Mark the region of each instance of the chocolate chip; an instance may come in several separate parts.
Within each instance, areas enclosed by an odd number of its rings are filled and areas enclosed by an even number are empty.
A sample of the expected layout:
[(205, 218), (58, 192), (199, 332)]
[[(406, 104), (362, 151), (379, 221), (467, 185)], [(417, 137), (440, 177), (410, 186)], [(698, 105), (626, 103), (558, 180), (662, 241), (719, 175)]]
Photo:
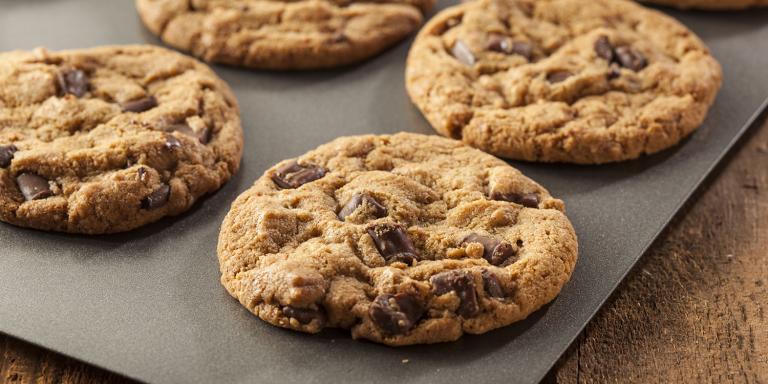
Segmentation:
[(506, 54), (516, 54), (524, 57), (529, 61), (531, 60), (533, 47), (529, 42), (521, 41), (510, 42), (508, 38), (498, 34), (494, 34), (489, 37), (487, 47), (489, 50)]
[(170, 195), (171, 189), (169, 185), (163, 184), (158, 188), (147, 196), (141, 201), (141, 208), (146, 209), (154, 209), (159, 208), (163, 206), (168, 202)]
[(608, 72), (607, 76), (608, 80), (611, 80), (620, 77), (621, 73), (621, 71), (617, 63), (611, 63), (609, 72)]
[(138, 180), (142, 182), (144, 182), (146, 178), (146, 170), (144, 167), (140, 167), (137, 171)]
[(388, 263), (397, 261), (412, 265), (418, 260), (418, 254), (405, 229), (399, 225), (387, 224), (381, 224), (368, 227), (367, 231), (373, 240), (378, 251), (385, 259)]
[(370, 306), (369, 315), (374, 324), (385, 333), (390, 335), (403, 334), (409, 331), (421, 317), (424, 312), (424, 306), (416, 295), (408, 293), (399, 293), (395, 295), (385, 294), (377, 296)]
[(539, 196), (535, 193), (526, 193), (522, 194), (514, 193), (505, 193), (493, 191), (490, 196), (492, 200), (513, 202), (530, 208), (538, 208), (539, 200)]
[(146, 111), (154, 108), (159, 104), (154, 96), (149, 96), (143, 98), (127, 102), (122, 104), (122, 108), (123, 112), (133, 112), (138, 113)]
[(300, 165), (295, 161), (285, 165), (280, 168), (273, 174), (272, 179), (281, 189), (292, 189), (297, 188), (305, 184), (319, 179), (325, 176), (327, 169), (312, 164)]
[(481, 274), (484, 282), (484, 288), (487, 293), (492, 297), (499, 298), (504, 298), (505, 296), (504, 291), (500, 282), (495, 274), (487, 270), (483, 270)]
[(474, 55), (470, 49), (465, 43), (460, 40), (457, 40), (454, 45), (452, 49), (452, 53), (455, 58), (460, 62), (465, 65), (469, 66), (473, 66), (475, 62), (475, 58)]
[(465, 271), (450, 271), (433, 275), (430, 279), (434, 293), (437, 295), (442, 295), (453, 291), (460, 298), (460, 304), (457, 313), (466, 318), (475, 316), (480, 310), (475, 290), (475, 284), (471, 274)]
[(627, 46), (620, 46), (615, 49), (615, 53), (617, 62), (623, 67), (627, 68), (636, 72), (641, 70), (647, 66), (647, 60), (643, 57), (641, 53)]
[(602, 58), (610, 62), (614, 60), (614, 51), (612, 46), (608, 37), (602, 34), (595, 42), (594, 49), (598, 57)]
[(512, 259), (517, 253), (510, 243), (500, 241), (494, 238), (473, 233), (464, 238), (462, 241), (462, 245), (470, 243), (479, 243), (484, 247), (483, 258), (493, 265), (499, 266), (503, 265), (509, 261), (515, 261)]
[(344, 221), (346, 217), (350, 215), (356, 211), (358, 207), (365, 205), (369, 206), (372, 209), (374, 217), (379, 218), (387, 216), (388, 212), (387, 208), (381, 204), (374, 198), (365, 194), (361, 194), (357, 193), (343, 207), (338, 214), (339, 220)]
[(511, 53), (511, 44), (509, 39), (501, 35), (497, 34), (491, 34), (487, 44), (487, 48), (492, 51), (508, 54)]
[(171, 135), (166, 135), (166, 140), (164, 144), (165, 148), (169, 150), (174, 150), (181, 147), (182, 145), (181, 143), (175, 136)]
[(565, 70), (559, 70), (548, 73), (546, 76), (547, 81), (553, 84), (562, 82), (572, 76), (572, 72)]
[(0, 168), (6, 168), (10, 166), (17, 148), (13, 145), (0, 145)]
[(75, 69), (59, 73), (58, 75), (58, 79), (61, 95), (67, 94), (71, 94), (79, 98), (85, 95), (90, 90), (90, 85), (88, 77), (84, 71)]
[(282, 308), (282, 313), (289, 317), (297, 319), (301, 324), (307, 324), (311, 323), (315, 319), (322, 321), (323, 317), (323, 313), (319, 310), (307, 308), (299, 308), (290, 306), (286, 306)]
[(212, 134), (212, 130), (207, 126), (205, 126), (197, 135), (200, 142), (200, 143), (204, 144), (208, 144), (210, 142)]
[(50, 188), (49, 182), (44, 178), (35, 174), (29, 173), (23, 173), (18, 175), (16, 179), (18, 185), (27, 202), (28, 201), (43, 199), (54, 195)]
[(529, 42), (521, 41), (514, 41), (512, 47), (512, 53), (525, 57), (529, 62), (533, 56), (533, 46)]

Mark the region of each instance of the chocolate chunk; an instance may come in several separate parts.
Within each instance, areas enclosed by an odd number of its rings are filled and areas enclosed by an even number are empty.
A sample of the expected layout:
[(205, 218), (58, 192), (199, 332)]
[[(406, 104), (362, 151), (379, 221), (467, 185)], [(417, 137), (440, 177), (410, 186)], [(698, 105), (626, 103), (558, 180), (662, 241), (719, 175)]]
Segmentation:
[(301, 165), (294, 161), (279, 168), (272, 177), (273, 182), (283, 189), (292, 189), (297, 188), (305, 184), (319, 179), (325, 176), (327, 169), (311, 164)]
[(90, 90), (90, 85), (88, 77), (84, 71), (74, 69), (76, 70), (69, 70), (58, 74), (58, 79), (61, 95), (71, 94), (79, 98), (85, 95)]
[(492, 34), (489, 38), (487, 48), (492, 51), (507, 54), (516, 54), (524, 57), (529, 61), (531, 60), (533, 47), (529, 42), (521, 41), (510, 42), (508, 38), (498, 34)]
[(147, 196), (141, 201), (141, 208), (149, 210), (159, 208), (163, 206), (168, 202), (170, 195), (171, 189), (169, 185), (163, 184), (158, 188)]
[(514, 41), (512, 47), (512, 53), (525, 57), (530, 62), (533, 57), (533, 47), (531, 43), (523, 41)]
[(146, 111), (154, 108), (159, 104), (154, 96), (149, 96), (147, 97), (127, 102), (122, 104), (122, 108), (123, 112), (133, 112), (138, 113)]
[(457, 40), (454, 45), (452, 49), (452, 53), (455, 58), (460, 62), (465, 65), (469, 66), (473, 66), (475, 62), (475, 57), (471, 50), (465, 43), (460, 40)]
[(572, 73), (566, 70), (559, 70), (548, 73), (546, 77), (547, 81), (553, 84), (562, 82), (572, 76)]
[(511, 49), (512, 49), (510, 41), (508, 38), (498, 34), (491, 34), (487, 44), (487, 48), (492, 51), (508, 54), (511, 53)]
[(479, 243), (484, 247), (483, 258), (493, 265), (499, 266), (505, 264), (509, 261), (515, 261), (512, 259), (517, 253), (510, 243), (500, 241), (494, 238), (474, 233), (465, 237), (462, 241), (462, 245), (470, 243)]
[(620, 77), (621, 73), (621, 71), (617, 63), (613, 63), (610, 65), (610, 69), (607, 75), (608, 80), (611, 80)]
[(535, 193), (526, 193), (522, 194), (514, 193), (504, 193), (493, 191), (490, 196), (492, 200), (513, 202), (530, 208), (538, 208), (539, 200), (539, 196)]
[(614, 60), (614, 50), (612, 46), (608, 37), (602, 34), (595, 42), (594, 49), (598, 57), (602, 58), (610, 62)]
[(524, 194), (519, 197), (516, 202), (526, 207), (533, 208), (538, 208), (539, 201), (539, 197), (537, 194), (533, 193), (526, 193), (528, 194)]
[(423, 315), (425, 309), (419, 298), (416, 295), (408, 293), (399, 293), (395, 295), (386, 294), (378, 295), (371, 304), (369, 311), (369, 315), (375, 325), (385, 333), (391, 335), (403, 334), (409, 331)]
[(487, 270), (483, 270), (481, 274), (484, 282), (484, 288), (487, 293), (492, 297), (499, 298), (504, 298), (505, 296), (504, 291), (500, 282), (495, 274)]
[(165, 148), (170, 150), (174, 150), (181, 147), (182, 145), (180, 141), (175, 137), (172, 135), (166, 135), (166, 140), (164, 144)]
[(17, 148), (13, 145), (0, 145), (0, 168), (6, 168), (10, 166)]
[(355, 194), (345, 205), (338, 214), (339, 219), (342, 221), (348, 216), (355, 212), (357, 208), (363, 205), (367, 205), (371, 207), (373, 212), (373, 217), (379, 218), (387, 216), (388, 210), (374, 198), (365, 194)]
[(206, 126), (199, 132), (198, 132), (197, 136), (201, 144), (207, 144), (210, 142), (212, 135), (212, 130), (207, 126)]
[(137, 176), (139, 181), (144, 182), (146, 179), (146, 169), (143, 167), (139, 167), (137, 171)]
[(442, 295), (453, 291), (460, 298), (460, 304), (456, 314), (466, 318), (475, 316), (480, 310), (476, 294), (474, 280), (471, 274), (465, 271), (450, 271), (433, 275), (430, 279), (434, 293), (437, 295)]
[(301, 324), (308, 324), (317, 319), (322, 322), (323, 317), (323, 313), (317, 309), (303, 308), (299, 308), (290, 306), (286, 306), (282, 308), (282, 313), (289, 317), (297, 319)]
[(378, 251), (385, 259), (388, 263), (397, 261), (412, 265), (418, 260), (418, 254), (405, 229), (399, 225), (387, 224), (382, 224), (368, 227), (367, 232), (372, 238)]
[(54, 195), (50, 188), (49, 182), (44, 178), (35, 174), (29, 173), (21, 173), (16, 179), (18, 185), (27, 202), (28, 201), (43, 199)]
[(643, 57), (641, 53), (627, 46), (620, 46), (615, 49), (616, 61), (623, 67), (627, 68), (636, 72), (641, 70), (647, 66), (647, 60)]

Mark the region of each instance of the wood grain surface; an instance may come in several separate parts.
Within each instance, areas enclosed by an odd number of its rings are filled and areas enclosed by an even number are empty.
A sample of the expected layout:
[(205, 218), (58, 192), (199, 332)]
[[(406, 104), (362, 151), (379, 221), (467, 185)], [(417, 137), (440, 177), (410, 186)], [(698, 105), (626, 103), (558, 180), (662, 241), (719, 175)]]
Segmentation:
[[(768, 240), (768, 123), (750, 133), (678, 216), (546, 378), (545, 383), (768, 383)], [(6, 383), (125, 383), (130, 381), (107, 372), (0, 334), (0, 380)]]

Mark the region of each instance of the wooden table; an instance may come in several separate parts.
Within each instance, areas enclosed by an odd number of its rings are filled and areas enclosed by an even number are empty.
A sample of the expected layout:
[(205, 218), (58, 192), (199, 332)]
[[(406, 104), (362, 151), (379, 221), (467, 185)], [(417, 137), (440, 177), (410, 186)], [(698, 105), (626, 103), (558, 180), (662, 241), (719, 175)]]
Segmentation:
[[(545, 383), (679, 382), (692, 383), (747, 383), (768, 382), (768, 121), (763, 126), (750, 132), (656, 243), (546, 378)], [(115, 375), (0, 334), (0, 382), (25, 383), (120, 383), (129, 381)]]

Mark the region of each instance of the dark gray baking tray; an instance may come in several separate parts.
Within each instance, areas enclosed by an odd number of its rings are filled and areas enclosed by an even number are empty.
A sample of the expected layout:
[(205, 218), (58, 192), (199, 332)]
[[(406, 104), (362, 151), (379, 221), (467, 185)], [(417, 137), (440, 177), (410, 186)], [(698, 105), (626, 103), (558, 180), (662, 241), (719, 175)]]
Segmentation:
[[(352, 382), (397, 383), (534, 383), (542, 378), (716, 163), (756, 117), (768, 95), (768, 11), (751, 11), (731, 14), (671, 12), (698, 33), (709, 45), (725, 68), (725, 85), (704, 126), (679, 147), (641, 160), (599, 167), (525, 164), (515, 164), (563, 199), (580, 238), (580, 258), (572, 280), (553, 303), (514, 326), (447, 344), (399, 348), (352, 341), (346, 333), (335, 331), (313, 336), (273, 328), (246, 311), (220, 287), (215, 248), (220, 223), (232, 200), (270, 165), (342, 135), (401, 131), (433, 132), (404, 95), (403, 70), (407, 42), (362, 65), (336, 71), (316, 73), (269, 73), (217, 67), (217, 72), (232, 85), (242, 105), (246, 144), (242, 170), (229, 184), (187, 214), (123, 235), (90, 237), (54, 234), (0, 225), (0, 331), (143, 381), (165, 383), (264, 382), (299, 383)], [(42, 46), (57, 49), (124, 43), (159, 43), (142, 28), (130, 0), (0, 0), (0, 50), (27, 49)]]

